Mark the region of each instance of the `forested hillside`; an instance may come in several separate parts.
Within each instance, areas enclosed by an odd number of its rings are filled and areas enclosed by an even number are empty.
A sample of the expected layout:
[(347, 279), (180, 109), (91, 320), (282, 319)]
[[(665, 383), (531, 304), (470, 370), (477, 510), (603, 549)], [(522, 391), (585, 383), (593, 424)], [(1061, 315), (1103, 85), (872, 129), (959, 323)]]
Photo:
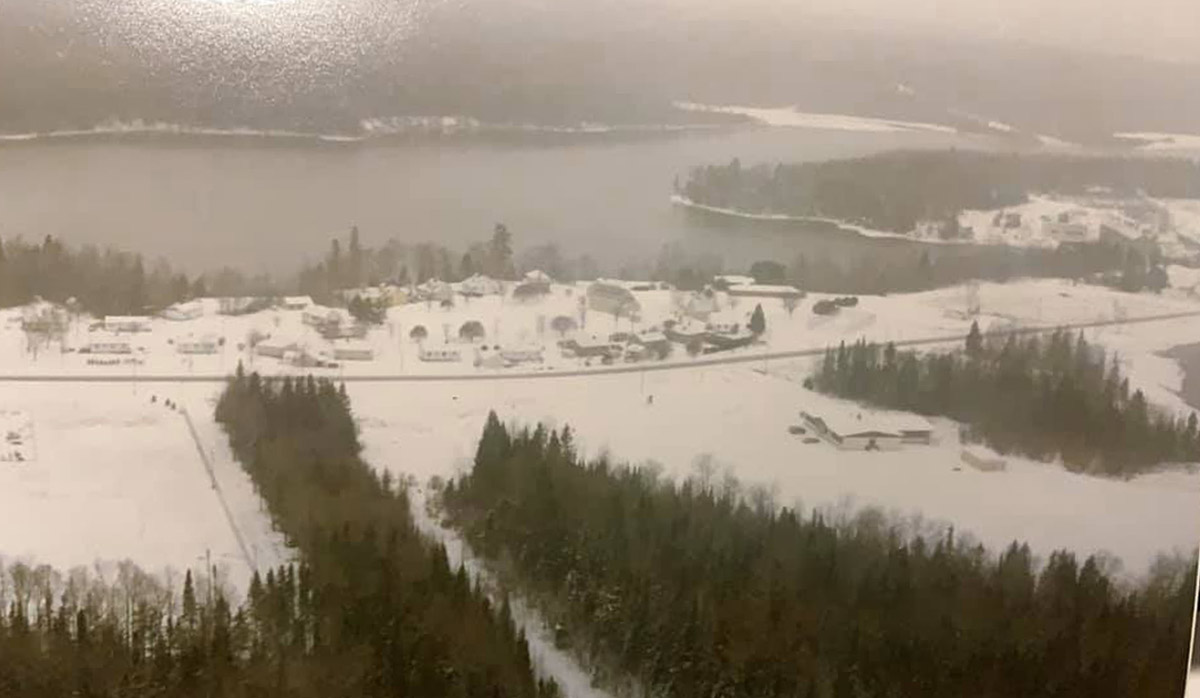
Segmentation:
[(759, 214), (775, 214), (832, 219), (879, 230), (908, 234), (921, 220), (948, 221), (965, 209), (992, 209), (1024, 203), (1031, 193), (1083, 194), (1091, 187), (1104, 187), (1128, 196), (1143, 191), (1154, 197), (1200, 198), (1200, 163), (1181, 159), (998, 154), (970, 151), (943, 151), (900, 151), (854, 159), (792, 164), (760, 164), (745, 168), (736, 158), (728, 164), (693, 167), (680, 193), (698, 204)]
[(313, 695), (519, 696), (541, 698), (558, 695), (556, 684), (534, 678), (525, 637), (515, 629), (507, 604), (494, 609), (482, 592), (472, 587), (463, 569), (450, 570), (443, 547), (425, 540), (413, 526), (406, 493), (385, 473), (379, 477), (359, 456), (361, 446), (345, 392), (326, 379), (263, 381), (257, 374), (245, 375), (239, 370), (217, 404), (217, 418), (229, 435), (230, 443), (281, 530), (302, 555), (310, 571), (306, 588), (282, 614), (281, 624), (262, 638), (314, 668), (312, 678), (301, 670), (290, 676), (296, 690), (321, 677), (326, 689)]
[(1130, 477), (1165, 462), (1200, 462), (1200, 434), (1195, 413), (1184, 419), (1152, 410), (1140, 389), (1132, 390), (1116, 356), (1108, 357), (1101, 346), (1088, 343), (1082, 334), (1059, 330), (1047, 336), (1010, 334), (984, 337), (974, 322), (963, 348), (949, 353), (898, 351), (894, 344), (881, 345), (863, 341), (826, 350), (822, 363), (808, 383), (820, 391), (882, 407), (950, 417), (964, 423), (964, 439), (985, 442), (1002, 453), (1015, 453), (1041, 459), (1061, 458), (1068, 468)]
[(845, 524), (770, 506), (769, 498), (746, 497), (734, 488), (694, 478), (678, 485), (658, 480), (653, 472), (619, 466), (603, 458), (587, 463), (575, 453), (569, 428), (510, 431), (492, 413), (482, 434), (472, 472), (447, 485), (443, 499), (453, 520), (485, 556), (506, 566), (545, 608), (556, 610), (564, 626), (563, 641), (612, 676), (626, 672), (659, 696), (941, 697), (984, 696), (1064, 696), (1172, 698), (1182, 695), (1194, 594), (1195, 560), (1159, 563), (1147, 581), (1132, 589), (1110, 576), (1102, 562), (1061, 551), (1038, 563), (1025, 545), (1016, 542), (999, 554), (960, 541), (951, 530), (938, 538), (909, 537), (872, 515)]

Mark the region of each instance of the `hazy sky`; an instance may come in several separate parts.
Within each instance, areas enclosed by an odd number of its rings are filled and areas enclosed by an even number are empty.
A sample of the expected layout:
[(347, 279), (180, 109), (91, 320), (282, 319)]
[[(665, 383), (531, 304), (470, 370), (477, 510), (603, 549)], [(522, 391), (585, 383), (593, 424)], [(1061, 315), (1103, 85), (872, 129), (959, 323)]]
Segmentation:
[(903, 25), (1009, 40), (1022, 40), (1062, 47), (1200, 63), (1200, 0), (752, 0), (762, 5), (792, 11), (855, 17), (865, 24), (882, 28), (888, 24)]

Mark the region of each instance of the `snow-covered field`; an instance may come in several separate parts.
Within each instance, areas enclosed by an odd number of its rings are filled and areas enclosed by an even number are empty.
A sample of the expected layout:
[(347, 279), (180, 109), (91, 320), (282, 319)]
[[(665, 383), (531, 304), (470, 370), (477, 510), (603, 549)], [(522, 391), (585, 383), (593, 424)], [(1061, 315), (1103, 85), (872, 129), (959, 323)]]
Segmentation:
[(424, 482), (432, 476), (447, 477), (468, 469), (489, 408), (505, 419), (528, 425), (539, 421), (571, 425), (584, 452), (592, 456), (608, 451), (619, 461), (659, 463), (665, 476), (680, 478), (695, 474), (697, 458), (708, 456), (745, 485), (769, 487), (781, 505), (879, 507), (904, 519), (950, 524), (996, 550), (1015, 539), (1026, 540), (1042, 555), (1063, 547), (1085, 554), (1104, 552), (1121, 558), (1128, 573), (1141, 574), (1159, 552), (1195, 550), (1200, 522), (1200, 476), (1181, 473), (1124, 482), (1072, 474), (1058, 466), (1009, 458), (1006, 473), (984, 473), (962, 466), (954, 426), (944, 421), (937, 425), (938, 444), (882, 453), (841, 451), (825, 443), (807, 444), (787, 431), (803, 408), (819, 411), (835, 401), (803, 389), (795, 380), (808, 369), (803, 361), (640, 374), (593, 376), (545, 381), (504, 381), (395, 385), (356, 383), (347, 385), (361, 426), (368, 462)]
[[(212, 420), (208, 398), (215, 394), (216, 386), (156, 386), (151, 389), (127, 384), (75, 385), (32, 383), (0, 391), (0, 412), (26, 414), (36, 439), (36, 459), (20, 463), (0, 462), (0, 556), (27, 559), (61, 568), (129, 559), (149, 571), (204, 569), (206, 551), (233, 587), (244, 588), (252, 563), (269, 565), (281, 560), (284, 552), (243, 473), (228, 455), (223, 436)], [(237, 540), (181, 412), (164, 406), (164, 398), (172, 397), (189, 410), (214, 469), (214, 477), (245, 540), (250, 561)]]
[(36, 461), (36, 444), (33, 429), (32, 421), (29, 414), (22, 410), (8, 410), (0, 409), (0, 455), (0, 463), (20, 464), (25, 463), (32, 463)]

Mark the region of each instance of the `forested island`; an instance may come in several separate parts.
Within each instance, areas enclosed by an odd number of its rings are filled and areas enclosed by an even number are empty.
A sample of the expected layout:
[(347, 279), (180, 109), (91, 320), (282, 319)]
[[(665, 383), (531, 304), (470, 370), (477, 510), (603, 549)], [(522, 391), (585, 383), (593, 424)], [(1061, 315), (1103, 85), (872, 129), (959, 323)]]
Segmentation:
[(1031, 194), (1083, 195), (1098, 187), (1120, 196), (1146, 195), (1167, 198), (1200, 198), (1200, 164), (1186, 159), (1073, 156), (1046, 154), (1001, 154), (951, 149), (942, 151), (897, 151), (860, 158), (819, 162), (762, 164), (746, 167), (736, 158), (727, 164), (694, 167), (677, 191), (689, 201), (705, 206), (748, 213), (832, 220), (875, 230), (906, 234), (923, 221), (952, 221), (964, 210), (996, 209), (1025, 203)]
[(985, 337), (974, 322), (963, 346), (951, 352), (898, 351), (895, 345), (862, 341), (826, 350), (820, 366), (806, 384), (828, 394), (888, 408), (949, 417), (964, 423), (963, 436), (966, 441), (982, 441), (1002, 453), (1015, 453), (1043, 460), (1059, 458), (1069, 469), (1130, 477), (1163, 463), (1200, 461), (1200, 433), (1195, 412), (1185, 419), (1152, 409), (1141, 390), (1132, 390), (1116, 356), (1108, 357), (1101, 346), (1087, 342), (1082, 334), (1059, 330), (1046, 336), (1009, 334)]
[(443, 499), (449, 515), (475, 547), (525, 588), (562, 624), (559, 639), (612, 684), (627, 676), (648, 694), (666, 696), (931, 696), (1132, 696), (1172, 698), (1183, 692), (1195, 578), (1195, 560), (1159, 563), (1145, 582), (1132, 586), (1111, 576), (1104, 562), (1060, 551), (1039, 563), (1026, 545), (1015, 542), (999, 554), (965, 542), (951, 530), (929, 537), (908, 534), (868, 513), (846, 522), (774, 507), (768, 495), (759, 497), (701, 474), (680, 484), (659, 479), (654, 471), (618, 465), (604, 456), (589, 462), (576, 453), (570, 429), (509, 429), (490, 414), (470, 473), (446, 485)]

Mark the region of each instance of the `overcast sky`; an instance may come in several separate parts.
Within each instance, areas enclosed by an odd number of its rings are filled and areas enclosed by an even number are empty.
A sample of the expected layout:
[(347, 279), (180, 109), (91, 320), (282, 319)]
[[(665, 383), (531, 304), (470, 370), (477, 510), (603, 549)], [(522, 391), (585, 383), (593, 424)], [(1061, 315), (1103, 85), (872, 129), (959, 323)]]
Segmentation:
[[(864, 24), (880, 27), (890, 24), (1011, 40), (1025, 40), (1048, 45), (1195, 63), (1200, 63), (1200, 0), (752, 0), (761, 5), (791, 12), (815, 12), (837, 16), (858, 18)], [(709, 0), (735, 7), (741, 4), (740, 0)]]

